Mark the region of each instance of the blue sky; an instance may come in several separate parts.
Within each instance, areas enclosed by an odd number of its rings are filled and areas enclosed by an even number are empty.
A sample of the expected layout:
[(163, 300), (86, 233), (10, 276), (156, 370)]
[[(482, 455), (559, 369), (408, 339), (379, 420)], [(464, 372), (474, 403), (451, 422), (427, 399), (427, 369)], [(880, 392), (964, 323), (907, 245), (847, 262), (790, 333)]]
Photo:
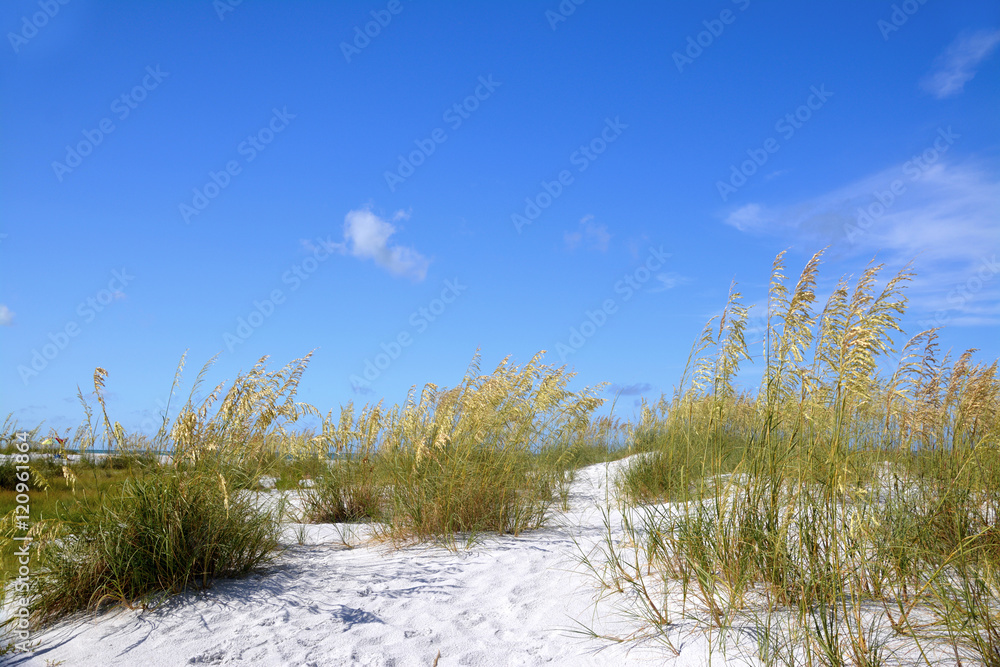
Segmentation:
[(707, 319), (719, 313), (734, 278), (748, 303), (763, 304), (772, 257), (783, 249), (793, 277), (814, 251), (829, 245), (818, 289), (823, 299), (841, 274), (858, 274), (875, 255), (892, 273), (912, 259), (918, 276), (909, 290), (908, 333), (944, 324), (944, 347), (981, 349), (981, 359), (997, 358), (1000, 317), (1000, 113), (1000, 7), (993, 1), (800, 3), (747, 0), (689, 3), (531, 2), (479, 3), (410, 2), (118, 2), (15, 0), (0, 8), (2, 95), (0, 107), (0, 412), (63, 430), (82, 419), (75, 388), (90, 389), (95, 366), (107, 368), (112, 416), (130, 429), (152, 427), (183, 351), (189, 350), (185, 387), (208, 358), (221, 353), (208, 382), (231, 378), (266, 354), (278, 365), (316, 349), (299, 394), (324, 412), (348, 401), (401, 401), (412, 384), (455, 385), (478, 347), (488, 368), (508, 354), (523, 363), (539, 350), (577, 370), (579, 386), (608, 381), (623, 392), (616, 413), (628, 417), (640, 396), (655, 399), (677, 383), (691, 343)]

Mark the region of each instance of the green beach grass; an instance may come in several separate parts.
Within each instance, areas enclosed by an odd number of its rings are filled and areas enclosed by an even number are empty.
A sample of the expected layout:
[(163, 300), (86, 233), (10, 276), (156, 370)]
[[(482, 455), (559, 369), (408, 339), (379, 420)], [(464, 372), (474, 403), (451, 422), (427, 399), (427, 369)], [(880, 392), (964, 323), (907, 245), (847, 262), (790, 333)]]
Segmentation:
[[(107, 372), (94, 371), (95, 407), (84, 402), (87, 419), (65, 446), (84, 453), (100, 445), (114, 456), (64, 465), (34, 459), (30, 484), (34, 579), (32, 618), (36, 625), (109, 604), (149, 606), (178, 591), (253, 572), (277, 557), (282, 509), (257, 502), (263, 477), (302, 495), (301, 518), (314, 523), (370, 522), (375, 538), (395, 546), (430, 541), (455, 549), (485, 534), (515, 534), (540, 528), (565, 507), (575, 469), (635, 454), (614, 482), (626, 540), (615, 539), (610, 513), (601, 554), (582, 557), (605, 593), (618, 596), (640, 630), (632, 636), (659, 639), (669, 657), (679, 623), (692, 624), (724, 641), (752, 628), (759, 658), (767, 665), (882, 665), (905, 659), (928, 664), (944, 652), (959, 663), (1000, 665), (1000, 388), (996, 362), (977, 362), (973, 350), (953, 356), (939, 351), (935, 329), (906, 338), (901, 329), (908, 269), (886, 279), (870, 264), (853, 283), (841, 278), (824, 306), (817, 308), (815, 289), (822, 253), (809, 260), (793, 287), (786, 284), (782, 252), (772, 266), (760, 387), (750, 391), (736, 383), (740, 367), (753, 356), (745, 340), (748, 311), (734, 285), (722, 315), (708, 323), (695, 343), (675, 394), (643, 407), (633, 424), (595, 415), (603, 385), (571, 392), (572, 372), (543, 362), (542, 353), (520, 366), (505, 358), (491, 373), (480, 369), (478, 353), (456, 386), (413, 388), (403, 405), (348, 405), (326, 415), (295, 397), (310, 355), (272, 371), (263, 357), (250, 371), (194, 400), (211, 361), (204, 366), (175, 418), (152, 437), (130, 434), (108, 416), (103, 394)], [(5, 535), (14, 535), (14, 471), (0, 465), (0, 507)], [(296, 426), (305, 415), (322, 417), (322, 430), (312, 433)], [(6, 552), (0, 561), (5, 583), (16, 574), (16, 562)], [(17, 425), (8, 418), (3, 435), (8, 450)]]

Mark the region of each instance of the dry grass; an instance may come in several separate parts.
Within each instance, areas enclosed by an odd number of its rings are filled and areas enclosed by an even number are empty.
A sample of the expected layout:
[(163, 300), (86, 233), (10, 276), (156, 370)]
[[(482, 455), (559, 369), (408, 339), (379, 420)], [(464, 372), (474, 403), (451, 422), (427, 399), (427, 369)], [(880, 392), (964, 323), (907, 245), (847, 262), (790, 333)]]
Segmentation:
[[(458, 533), (467, 539), (481, 532), (515, 533), (542, 526), (561, 480), (573, 448), (567, 443), (578, 442), (582, 431), (590, 428), (590, 413), (603, 402), (595, 396), (601, 387), (571, 393), (566, 387), (573, 376), (563, 368), (542, 364), (541, 353), (520, 368), (506, 358), (490, 374), (482, 374), (476, 354), (462, 382), (452, 389), (426, 385), (417, 397), (415, 387), (403, 405), (384, 410), (380, 404), (365, 406), (356, 417), (352, 404), (344, 407), (336, 421), (328, 414), (322, 436), (328, 448), (341, 457), (314, 494), (310, 504), (330, 508), (319, 516), (352, 514), (382, 519), (377, 531), (382, 538), (398, 543), (432, 538), (454, 547)], [(613, 428), (608, 422), (595, 428)], [(357, 480), (353, 486), (343, 480)]]
[[(320, 413), (295, 397), (310, 355), (271, 372), (263, 359), (228, 385), (220, 383), (199, 403), (194, 399), (212, 362), (204, 366), (176, 417), (150, 438), (128, 433), (108, 416), (103, 394), (107, 372), (94, 371), (95, 409), (84, 402), (87, 417), (71, 441), (82, 452), (104, 443), (127, 484), (105, 493), (84, 519), (39, 521), (34, 529), (43, 565), (35, 610), (38, 621), (109, 601), (130, 605), (219, 576), (239, 575), (272, 557), (277, 516), (243, 502), (265, 474), (291, 489), (307, 476), (306, 513), (313, 522), (372, 521), (376, 535), (394, 544), (430, 539), (454, 548), (486, 532), (517, 533), (542, 526), (561, 498), (564, 507), (575, 467), (641, 451), (618, 481), (627, 542), (617, 542), (609, 513), (602, 558), (587, 556), (605, 587), (621, 594), (648, 634), (668, 642), (679, 622), (692, 622), (726, 641), (747, 630), (757, 638), (756, 653), (765, 664), (872, 665), (904, 661), (1000, 665), (1000, 387), (996, 363), (977, 363), (972, 350), (953, 358), (939, 351), (936, 330), (922, 331), (903, 344), (894, 368), (880, 372), (895, 350), (909, 269), (883, 280), (880, 266), (868, 265), (856, 280), (840, 279), (824, 306), (817, 308), (815, 290), (822, 252), (815, 254), (792, 287), (786, 286), (782, 253), (772, 266), (761, 386), (753, 393), (738, 389), (739, 367), (752, 356), (744, 338), (748, 312), (734, 283), (722, 315), (708, 323), (694, 344), (676, 393), (644, 406), (636, 424), (593, 416), (602, 386), (570, 391), (571, 372), (542, 362), (542, 353), (520, 366), (505, 358), (492, 372), (482, 373), (478, 353), (460, 383), (450, 388), (413, 388), (403, 405), (347, 405), (325, 416), (319, 434), (294, 429), (301, 417)], [(169, 466), (148, 465), (153, 454), (170, 454)], [(61, 483), (70, 487), (80, 472), (71, 468)], [(170, 395), (181, 381), (182, 357)], [(43, 482), (55, 474), (35, 468)]]
[(761, 639), (757, 652), (766, 664), (893, 664), (907, 660), (931, 664), (943, 657), (957, 664), (1000, 664), (1000, 443), (998, 363), (975, 363), (970, 350), (953, 362), (937, 353), (937, 331), (923, 331), (904, 345), (896, 368), (884, 378), (878, 363), (894, 353), (892, 336), (905, 309), (904, 287), (911, 274), (905, 269), (879, 286), (880, 266), (869, 265), (852, 285), (843, 278), (819, 313), (812, 309), (820, 252), (806, 264), (793, 291), (786, 288), (781, 254), (775, 259), (770, 286), (763, 381), (756, 394), (738, 394), (730, 384), (740, 361), (749, 357), (742, 335), (746, 315), (735, 289), (719, 322), (710, 322), (692, 351), (689, 369), (673, 399), (645, 412), (639, 433), (652, 455), (633, 464), (619, 480), (632, 546), (626, 550), (609, 539), (603, 549), (611, 568), (596, 571), (607, 588), (629, 594), (634, 614), (654, 637), (667, 638), (677, 619), (660, 614), (670, 598), (704, 629), (729, 637), (750, 627)]
[[(104, 393), (107, 371), (96, 369), (93, 380), (103, 433), (93, 427), (93, 411), (80, 394), (86, 416), (72, 443), (83, 454), (101, 441), (113, 455), (104, 461), (104, 468), (128, 471), (114, 488), (98, 485), (96, 502), (74, 504), (55, 516), (39, 516), (37, 502), (30, 523), (32, 562), (31, 619), (41, 624), (75, 611), (98, 608), (107, 603), (128, 605), (143, 604), (191, 586), (208, 586), (213, 578), (244, 575), (276, 555), (279, 514), (259, 507), (250, 496), (237, 490), (255, 484), (258, 476), (283, 455), (300, 453), (303, 442), (285, 432), (286, 425), (315, 409), (293, 401), (298, 382), (309, 356), (276, 371), (266, 371), (264, 358), (248, 373), (238, 376), (213, 413), (212, 409), (224, 386), (220, 384), (197, 408), (190, 397), (169, 429), (166, 421), (153, 439), (131, 436), (108, 416)], [(81, 467), (61, 466), (62, 473), (76, 495), (76, 483)], [(4, 531), (12, 536), (17, 532), (12, 512), (4, 518)], [(169, 465), (151, 464), (162, 453), (172, 457)], [(205, 365), (191, 393), (193, 398), (209, 365)], [(41, 462), (32, 462), (33, 473), (43, 469)], [(183, 367), (183, 357), (174, 381), (176, 387)]]
[[(281, 510), (265, 510), (251, 499), (262, 477), (270, 476), (287, 488), (307, 479), (313, 484), (304, 492), (307, 518), (325, 522), (377, 520), (376, 533), (387, 541), (435, 540), (453, 547), (484, 532), (518, 532), (541, 526), (560, 491), (563, 495), (574, 463), (613, 455), (609, 440), (624, 433), (622, 425), (608, 419), (591, 421), (590, 414), (603, 401), (595, 396), (601, 387), (572, 392), (566, 388), (573, 376), (563, 368), (542, 364), (541, 353), (521, 367), (504, 359), (491, 374), (480, 374), (478, 353), (460, 385), (446, 390), (428, 384), (417, 399), (414, 390), (402, 406), (365, 405), (357, 414), (349, 403), (336, 420), (328, 413), (320, 434), (290, 430), (301, 417), (320, 413), (294, 397), (310, 355), (270, 372), (264, 358), (228, 385), (220, 383), (200, 402), (194, 401), (212, 361), (203, 367), (172, 424), (166, 418), (153, 438), (130, 434), (109, 417), (104, 394), (107, 372), (98, 367), (93, 378), (96, 405), (92, 408), (78, 391), (87, 417), (70, 443), (81, 454), (102, 445), (111, 453), (101, 468), (121, 473), (121, 483), (113, 487), (96, 485), (96, 502), (70, 505), (55, 516), (32, 515), (34, 595), (31, 618), (41, 624), (71, 612), (115, 604), (145, 604), (193, 585), (208, 586), (214, 577), (243, 575), (274, 557)], [(62, 466), (61, 472), (75, 497), (78, 475), (98, 470), (97, 466)], [(45, 487), (54, 473), (35, 461), (32, 472)], [(185, 364), (182, 357), (170, 391), (173, 396)], [(14, 535), (13, 511), (5, 517), (5, 532)], [(157, 456), (167, 456), (169, 464), (154, 464)]]

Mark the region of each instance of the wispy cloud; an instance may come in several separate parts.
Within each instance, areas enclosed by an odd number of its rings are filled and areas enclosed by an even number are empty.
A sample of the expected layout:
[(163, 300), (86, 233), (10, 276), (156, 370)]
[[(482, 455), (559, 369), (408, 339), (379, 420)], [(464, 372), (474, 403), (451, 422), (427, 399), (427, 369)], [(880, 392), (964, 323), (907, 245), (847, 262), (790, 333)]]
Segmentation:
[[(811, 245), (833, 245), (841, 255), (871, 254), (873, 250), (893, 251), (900, 256), (911, 257), (918, 253), (941, 259), (974, 258), (996, 245), (1000, 237), (995, 212), (1000, 206), (1000, 176), (976, 164), (956, 165), (940, 161), (912, 179), (904, 174), (905, 166), (881, 171), (829, 192), (792, 204), (773, 206), (756, 203), (748, 204), (727, 214), (725, 222), (747, 233), (792, 236)], [(890, 192), (895, 182), (898, 195)]]
[(932, 71), (921, 81), (921, 88), (938, 98), (942, 99), (962, 92), (965, 84), (975, 76), (977, 66), (994, 51), (1000, 42), (1000, 30), (983, 30), (971, 33), (964, 33), (957, 38), (948, 47), (935, 61)]
[[(344, 242), (330, 244), (328, 249), (351, 255), (361, 259), (370, 259), (393, 275), (421, 281), (425, 278), (430, 260), (416, 250), (410, 247), (390, 244), (390, 239), (397, 231), (396, 226), (380, 218), (367, 208), (350, 210), (345, 217), (344, 230)], [(393, 221), (408, 220), (410, 212), (398, 211), (393, 215)]]
[[(1000, 174), (977, 163), (951, 164), (941, 159), (921, 172), (907, 171), (909, 163), (879, 172), (829, 192), (792, 204), (769, 206), (757, 202), (729, 212), (725, 222), (747, 233), (775, 236), (813, 250), (831, 245), (826, 257), (831, 261), (850, 258), (853, 266), (858, 259), (879, 255), (879, 260), (896, 267), (917, 258), (917, 276), (910, 287), (911, 311), (917, 314), (949, 310), (949, 325), (1000, 323), (1000, 276), (981, 267), (995, 265), (994, 257), (1000, 249), (1000, 231), (995, 212), (1000, 209)], [(970, 281), (972, 286), (982, 283), (974, 295), (960, 300), (955, 291)]]
[(746, 231), (755, 229), (760, 227), (763, 221), (762, 216), (762, 208), (761, 204), (751, 203), (743, 206), (733, 211), (726, 217), (725, 222), (730, 225), (741, 231)]
[(564, 240), (568, 249), (572, 252), (582, 245), (603, 252), (607, 251), (611, 237), (605, 225), (592, 222), (595, 216), (587, 215), (581, 219), (577, 231), (564, 232)]
[(613, 384), (609, 385), (606, 391), (611, 394), (626, 396), (637, 396), (652, 390), (652, 385), (648, 383), (634, 383), (636, 384), (625, 385)]
[(690, 283), (691, 279), (676, 272), (665, 272), (654, 275), (658, 284), (654, 284), (648, 291), (650, 293), (656, 293), (672, 289), (680, 285)]
[(0, 304), (0, 326), (12, 326), (14, 314), (5, 304)]

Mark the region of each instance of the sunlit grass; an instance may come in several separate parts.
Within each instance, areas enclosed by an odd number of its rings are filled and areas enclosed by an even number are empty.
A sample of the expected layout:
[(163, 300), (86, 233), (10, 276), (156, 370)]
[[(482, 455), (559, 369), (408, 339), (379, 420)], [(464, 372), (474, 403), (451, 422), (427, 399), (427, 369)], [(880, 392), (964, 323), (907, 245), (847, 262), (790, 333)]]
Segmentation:
[[(257, 501), (269, 487), (302, 499), (295, 519), (321, 523), (367, 522), (374, 537), (397, 546), (428, 540), (456, 549), (486, 534), (515, 534), (543, 527), (556, 512), (568, 509), (569, 487), (577, 468), (634, 454), (615, 481), (626, 540), (619, 540), (608, 509), (603, 546), (583, 558), (606, 590), (620, 595), (644, 633), (671, 649), (678, 622), (692, 622), (724, 643), (749, 633), (764, 664), (815, 665), (959, 662), (1000, 666), (1000, 387), (996, 363), (977, 363), (971, 350), (954, 359), (938, 350), (936, 330), (920, 332), (895, 352), (909, 271), (885, 279), (870, 265), (853, 284), (842, 278), (821, 310), (814, 307), (820, 252), (805, 267), (793, 289), (786, 287), (781, 254), (772, 267), (762, 382), (755, 392), (737, 389), (738, 368), (752, 357), (743, 337), (748, 314), (734, 285), (722, 315), (708, 323), (694, 345), (676, 393), (643, 407), (635, 424), (593, 415), (603, 386), (570, 391), (571, 372), (542, 362), (542, 353), (520, 366), (505, 358), (491, 373), (480, 370), (478, 353), (461, 381), (450, 389), (427, 385), (400, 405), (347, 405), (324, 416), (295, 396), (310, 355), (272, 371), (263, 358), (250, 371), (194, 400), (211, 361), (203, 368), (176, 417), (151, 437), (128, 433), (106, 413), (103, 368), (94, 373), (96, 407), (84, 402), (87, 418), (66, 446), (85, 453), (98, 447), (112, 453), (102, 465), (33, 461), (31, 520), (37, 576), (35, 622), (109, 603), (135, 605), (225, 576), (241, 576), (275, 557), (282, 508)], [(0, 490), (5, 534), (12, 534), (13, 492)], [(295, 428), (306, 415), (323, 418), (317, 432)], [(8, 417), (2, 443), (10, 450), (16, 425)], [(8, 576), (15, 564), (6, 552), (1, 563)], [(9, 473), (0, 466), (0, 487), (9, 486)]]
[[(35, 461), (34, 466), (38, 473), (30, 482), (30, 523), (63, 519), (70, 521), (79, 521), (85, 512), (99, 506), (105, 496), (129, 476), (129, 470), (98, 466), (72, 465), (71, 469), (75, 477), (75, 485), (63, 476), (61, 466), (48, 462)], [(15, 466), (0, 464), (0, 516), (8, 517), (15, 508), (17, 494), (12, 483)], [(4, 549), (0, 556), (0, 580), (5, 584), (17, 573), (17, 560), (13, 554), (13, 549)]]
[(627, 550), (608, 539), (603, 549), (613, 568), (596, 572), (606, 588), (631, 594), (633, 614), (652, 635), (668, 641), (675, 619), (658, 614), (673, 598), (702, 628), (727, 639), (746, 626), (758, 629), (758, 655), (768, 664), (894, 664), (904, 658), (932, 665), (941, 660), (1000, 665), (1000, 429), (997, 418), (1000, 396), (995, 364), (974, 364), (971, 350), (952, 362), (938, 353), (935, 331), (921, 332), (904, 346), (898, 365), (887, 379), (878, 373), (878, 359), (893, 353), (892, 335), (906, 306), (902, 290), (910, 275), (905, 270), (877, 288), (879, 267), (869, 266), (852, 287), (842, 279), (819, 314), (812, 309), (819, 253), (806, 266), (794, 290), (785, 289), (780, 254), (772, 272), (763, 382), (758, 392), (740, 394), (731, 385), (740, 361), (750, 357), (742, 336), (747, 314), (734, 290), (720, 320), (710, 322), (692, 352), (689, 368), (674, 398), (644, 412), (647, 457), (634, 460), (618, 481), (626, 517)]
[[(572, 392), (566, 388), (573, 374), (541, 362), (541, 353), (521, 367), (505, 359), (491, 374), (480, 373), (478, 353), (461, 383), (450, 390), (428, 385), (400, 406), (345, 406), (336, 419), (328, 413), (319, 434), (291, 428), (303, 415), (320, 415), (314, 407), (294, 399), (310, 356), (268, 371), (265, 358), (227, 387), (222, 383), (197, 402), (195, 398), (211, 362), (204, 366), (172, 424), (165, 421), (153, 437), (130, 434), (109, 417), (103, 395), (107, 373), (98, 367), (94, 375), (95, 407), (82, 400), (87, 419), (65, 446), (84, 454), (98, 448), (111, 453), (99, 464), (55, 465), (47, 456), (31, 462), (37, 486), (32, 488), (33, 620), (41, 624), (72, 612), (108, 604), (141, 605), (192, 586), (208, 586), (213, 578), (242, 575), (275, 557), (282, 510), (254, 499), (268, 488), (300, 491), (303, 518), (316, 522), (370, 521), (377, 537), (392, 543), (434, 540), (451, 547), (482, 533), (517, 533), (543, 526), (555, 502), (564, 504), (573, 466), (614, 456), (627, 428), (609, 419), (591, 421), (601, 387)], [(12, 500), (3, 519), (5, 535), (16, 534)], [(182, 357), (170, 392), (173, 396), (185, 363)], [(7, 560), (8, 574), (16, 564)]]

